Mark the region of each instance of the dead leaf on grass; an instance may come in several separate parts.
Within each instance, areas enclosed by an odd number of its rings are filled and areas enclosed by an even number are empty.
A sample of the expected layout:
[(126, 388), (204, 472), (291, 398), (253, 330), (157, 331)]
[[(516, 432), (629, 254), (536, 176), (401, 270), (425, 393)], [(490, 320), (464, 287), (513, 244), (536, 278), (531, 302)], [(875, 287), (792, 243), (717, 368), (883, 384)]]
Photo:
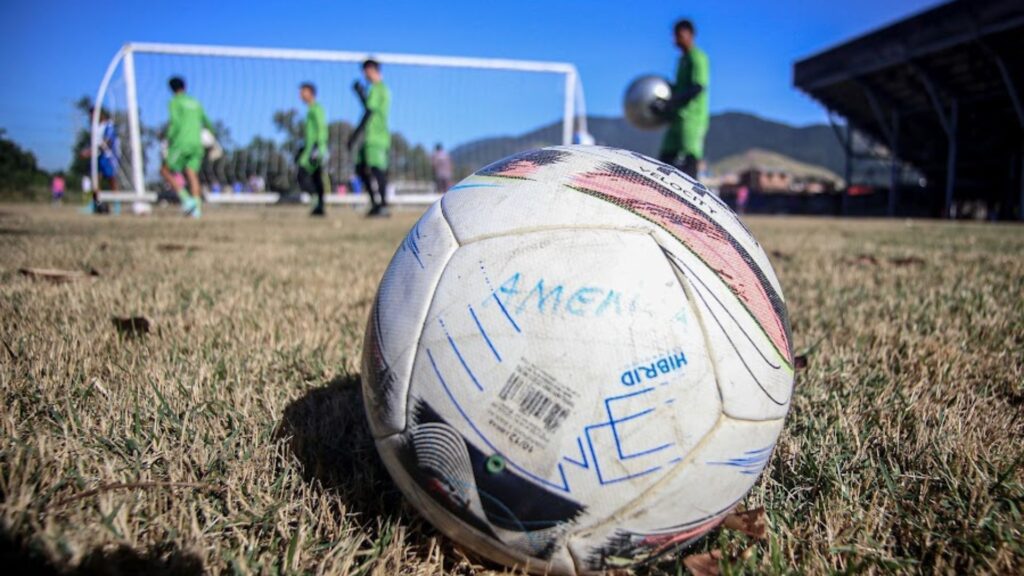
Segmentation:
[(709, 552), (690, 555), (683, 559), (683, 563), (688, 570), (695, 576), (716, 576), (720, 573), (719, 568), (719, 562), (722, 557), (722, 553), (716, 549)]
[(98, 271), (91, 267), (88, 271), (65, 270), (42, 268), (31, 268), (26, 267), (17, 269), (21, 275), (38, 280), (44, 280), (58, 284), (96, 277), (100, 275)]
[(924, 265), (926, 263), (922, 258), (914, 256), (910, 256), (908, 257), (904, 257), (890, 258), (889, 261), (892, 264), (899, 267), (912, 266)]
[(156, 246), (157, 250), (164, 252), (193, 251), (197, 249), (196, 247), (178, 243), (161, 243)]
[(875, 256), (868, 254), (860, 254), (855, 258), (855, 263), (876, 266), (879, 264), (878, 260)]
[(764, 539), (767, 534), (767, 524), (765, 510), (762, 506), (756, 509), (741, 511), (735, 511), (725, 518), (723, 525), (724, 527), (741, 532), (755, 539)]
[(150, 333), (152, 329), (153, 322), (145, 316), (131, 316), (129, 317), (113, 317), (112, 322), (115, 327), (120, 333), (131, 336), (137, 336)]

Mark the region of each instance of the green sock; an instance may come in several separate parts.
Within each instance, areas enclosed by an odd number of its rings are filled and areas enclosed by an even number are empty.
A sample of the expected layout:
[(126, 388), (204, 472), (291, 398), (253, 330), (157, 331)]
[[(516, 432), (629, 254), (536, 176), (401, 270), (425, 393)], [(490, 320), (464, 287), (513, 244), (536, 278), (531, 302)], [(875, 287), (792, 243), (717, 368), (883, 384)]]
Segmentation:
[(182, 204), (186, 203), (193, 197), (183, 189), (181, 189), (176, 192)]

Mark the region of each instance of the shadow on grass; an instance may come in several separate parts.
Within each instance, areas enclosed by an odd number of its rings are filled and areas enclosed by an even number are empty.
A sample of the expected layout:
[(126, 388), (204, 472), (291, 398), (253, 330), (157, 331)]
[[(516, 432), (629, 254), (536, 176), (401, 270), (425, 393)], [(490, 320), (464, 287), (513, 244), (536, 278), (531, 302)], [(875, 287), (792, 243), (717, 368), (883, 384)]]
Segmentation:
[(306, 481), (318, 481), (324, 488), (338, 496), (350, 511), (361, 515), (365, 529), (372, 530), (375, 523), (372, 519), (383, 517), (396, 517), (402, 513), (402, 496), (391, 479), (376, 450), (364, 410), (362, 390), (358, 375), (336, 377), (323, 387), (312, 390), (286, 407), (278, 433), (280, 438), (288, 439), (292, 452), (300, 462)]
[(76, 568), (70, 569), (59, 567), (25, 542), (0, 529), (0, 566), (6, 574), (28, 574), (46, 576), (127, 576), (131, 575), (180, 576), (198, 575), (205, 573), (202, 561), (198, 556), (167, 545), (142, 553), (126, 546), (122, 546), (112, 549), (96, 549), (84, 556)]
[[(364, 409), (362, 389), (358, 375), (335, 378), (323, 387), (312, 390), (286, 407), (278, 432), (279, 438), (287, 440), (300, 463), (307, 481), (316, 481), (343, 502), (347, 513), (356, 513), (362, 529), (375, 541), (388, 537), (380, 532), (386, 523), (380, 519), (399, 519), (403, 524), (412, 525), (407, 543), (414, 554), (424, 557), (429, 553), (425, 538), (438, 535), (433, 528), (411, 511), (411, 507), (403, 507), (403, 496), (391, 478), (376, 449)], [(496, 570), (500, 567), (464, 548), (456, 554), (452, 549), (459, 546), (446, 540), (443, 545), (445, 573), (465, 573), (468, 565), (464, 559), (468, 556), (478, 563)]]

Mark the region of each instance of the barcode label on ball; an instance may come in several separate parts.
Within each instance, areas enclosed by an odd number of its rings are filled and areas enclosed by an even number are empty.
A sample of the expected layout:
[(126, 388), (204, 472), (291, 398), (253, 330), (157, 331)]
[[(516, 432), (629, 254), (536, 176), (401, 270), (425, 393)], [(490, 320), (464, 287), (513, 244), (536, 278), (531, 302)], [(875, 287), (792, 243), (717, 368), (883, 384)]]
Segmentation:
[[(527, 379), (531, 376), (519, 367), (510, 377), (500, 392), (499, 397), (504, 400), (511, 399), (518, 404), (519, 411), (536, 419), (540, 419), (547, 431), (555, 431), (568, 413), (567, 409), (546, 393), (546, 389), (552, 385), (553, 380), (542, 382), (548, 386), (542, 389), (536, 380)], [(540, 372), (540, 377), (543, 378), (547, 375)]]
[(552, 433), (556, 431), (571, 413), (578, 394), (570, 388), (557, 382), (551, 375), (534, 365), (524, 361), (519, 364), (501, 388), (489, 409), (489, 423), (515, 446), (527, 453), (533, 453), (546, 447)]

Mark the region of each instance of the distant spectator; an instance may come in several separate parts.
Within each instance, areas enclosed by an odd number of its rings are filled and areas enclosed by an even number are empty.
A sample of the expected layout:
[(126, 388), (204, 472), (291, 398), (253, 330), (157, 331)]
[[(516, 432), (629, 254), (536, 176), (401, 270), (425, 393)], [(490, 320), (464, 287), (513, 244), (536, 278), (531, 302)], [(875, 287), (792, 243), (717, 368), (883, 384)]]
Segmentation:
[(52, 201), (56, 204), (61, 203), (63, 199), (65, 190), (65, 179), (60, 173), (54, 175), (51, 182), (51, 187)]
[(745, 214), (749, 198), (749, 189), (746, 185), (742, 185), (737, 190), (736, 200), (737, 210), (738, 214)]
[(81, 181), (81, 191), (86, 195), (91, 195), (93, 190), (93, 185), (91, 177), (87, 175), (83, 175)]
[(265, 180), (260, 174), (255, 174), (250, 177), (249, 182), (249, 186), (252, 192), (257, 193), (263, 193), (265, 190)]
[(435, 188), (438, 193), (444, 193), (450, 188), (452, 176), (452, 164), (450, 156), (443, 148), (442, 143), (436, 143), (431, 159), (434, 175)]

